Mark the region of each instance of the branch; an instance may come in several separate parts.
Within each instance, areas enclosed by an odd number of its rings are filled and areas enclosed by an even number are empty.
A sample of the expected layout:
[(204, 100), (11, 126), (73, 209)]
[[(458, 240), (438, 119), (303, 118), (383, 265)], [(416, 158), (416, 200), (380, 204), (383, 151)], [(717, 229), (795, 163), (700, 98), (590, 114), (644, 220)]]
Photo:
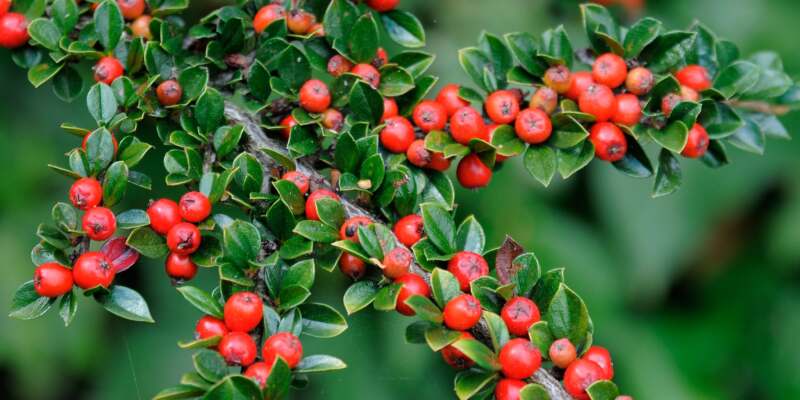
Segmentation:
[(785, 115), (792, 111), (791, 106), (774, 104), (761, 101), (742, 101), (732, 100), (725, 103), (735, 108), (745, 109), (744, 110), (779, 116)]
[[(266, 149), (283, 154), (289, 157), (284, 143), (268, 136), (261, 127), (256, 116), (229, 102), (225, 103), (225, 115), (230, 121), (243, 126), (247, 137), (246, 147), (248, 152), (256, 157), (261, 164), (265, 172), (274, 175), (272, 171), (280, 170), (282, 166), (261, 150)], [(567, 393), (556, 378), (546, 370), (540, 368), (534, 375), (531, 380), (542, 385), (549, 395), (551, 400), (572, 400), (571, 396)], [(296, 160), (297, 170), (305, 174), (309, 177), (313, 187), (335, 190), (330, 181), (307, 161), (303, 160)], [(389, 222), (383, 217), (366, 209), (359, 205), (343, 197), (341, 201), (345, 209), (348, 218), (356, 216), (366, 216), (377, 222), (388, 224)], [(483, 320), (475, 329), (476, 337), (490, 338), (486, 322)], [(430, 273), (415, 263), (412, 268), (412, 272), (423, 277), (430, 285)]]

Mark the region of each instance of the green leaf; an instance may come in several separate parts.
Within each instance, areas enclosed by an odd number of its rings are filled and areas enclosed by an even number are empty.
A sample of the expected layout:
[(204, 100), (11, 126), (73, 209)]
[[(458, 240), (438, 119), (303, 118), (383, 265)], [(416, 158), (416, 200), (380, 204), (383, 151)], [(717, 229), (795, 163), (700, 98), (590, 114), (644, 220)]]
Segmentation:
[(238, 375), (229, 375), (210, 388), (203, 398), (203, 400), (242, 400), (257, 399), (262, 397), (262, 393), (258, 385), (254, 380), (244, 376)]
[(279, 310), (284, 311), (297, 307), (307, 300), (310, 295), (310, 291), (304, 287), (297, 285), (281, 287), (277, 301)]
[(485, 235), (483, 229), (478, 221), (472, 215), (468, 217), (459, 225), (456, 236), (456, 248), (461, 250), (470, 251), (475, 253), (482, 254), (485, 246)]
[(474, 361), (477, 366), (489, 371), (496, 371), (500, 370), (500, 365), (494, 352), (486, 346), (477, 340), (462, 338), (453, 343), (452, 346), (462, 352), (469, 358)]
[(548, 357), (550, 347), (556, 338), (555, 339), (551, 332), (547, 321), (538, 321), (529, 328), (529, 338), (532, 343), (537, 346), (544, 357)]
[(193, 386), (185, 385), (178, 385), (173, 387), (167, 388), (162, 390), (153, 397), (153, 400), (171, 400), (188, 399), (195, 398), (205, 393), (205, 391), (200, 389)]
[(68, 232), (74, 232), (78, 230), (78, 216), (75, 208), (68, 204), (60, 202), (53, 206), (51, 213), (53, 221), (60, 230)]
[(241, 139), (244, 128), (240, 125), (236, 125), (234, 126), (223, 126), (217, 129), (214, 135), (213, 144), (217, 154), (217, 157), (221, 158), (231, 153), (238, 145)]
[(512, 262), (512, 269), (513, 273), (511, 277), (511, 282), (515, 284), (518, 295), (525, 297), (529, 297), (533, 288), (539, 279), (541, 274), (541, 269), (539, 261), (534, 253), (525, 253), (516, 257)]
[(391, 311), (395, 309), (398, 298), (399, 292), (401, 286), (397, 282), (389, 285), (385, 286), (379, 290), (373, 303), (375, 309), (381, 311)]
[(294, 371), (296, 373), (310, 373), (323, 372), (343, 369), (347, 367), (343, 361), (335, 357), (327, 355), (314, 355), (310, 356), (304, 357), (296, 367)]
[(755, 85), (759, 81), (760, 69), (757, 65), (747, 61), (736, 61), (721, 71), (714, 82), (713, 87), (721, 93), (725, 98), (729, 99), (740, 93), (743, 93)]
[(52, 13), (53, 20), (63, 34), (71, 32), (77, 23), (78, 20), (79, 10), (75, 0), (55, 0), (52, 4), (51, 15)]
[(150, 74), (159, 75), (161, 79), (165, 80), (170, 79), (174, 71), (175, 66), (175, 62), (173, 58), (158, 42), (152, 41), (149, 41), (145, 47), (144, 52), (144, 63), (147, 70)]
[(764, 133), (758, 125), (754, 121), (747, 119), (743, 127), (734, 132), (734, 133), (726, 139), (729, 143), (743, 150), (761, 155), (763, 154), (766, 139)]
[(167, 255), (168, 251), (164, 238), (145, 225), (144, 227), (137, 228), (130, 233), (125, 244), (137, 251), (144, 256), (150, 258), (161, 258)]
[[(61, 70), (62, 71), (53, 78), (53, 88), (54, 92), (59, 99), (67, 102), (71, 102), (77, 98), (83, 90), (84, 84), (83, 80), (78, 72), (73, 68), (69, 67)], [(65, 0), (69, 2), (73, 0)]]
[(597, 33), (603, 33), (618, 42), (619, 34), (619, 27), (614, 19), (606, 8), (596, 4), (582, 4), (581, 10), (583, 25), (592, 47), (596, 53), (600, 54), (612, 51), (604, 38)]
[(346, 291), (343, 298), (343, 302), (348, 315), (351, 315), (361, 310), (373, 302), (377, 296), (378, 290), (375, 282), (366, 280), (356, 282), (349, 287)]
[(473, 81), (477, 85), (485, 90), (490, 92), (496, 89), (487, 85), (483, 78), (484, 70), (489, 68), (491, 62), (485, 54), (478, 47), (467, 47), (459, 50), (458, 55), (459, 62), (462, 68)]
[(461, 336), (461, 332), (450, 330), (439, 324), (433, 324), (425, 331), (425, 341), (434, 352), (437, 352), (458, 340)]
[(682, 121), (676, 121), (662, 130), (651, 129), (647, 131), (651, 138), (664, 148), (676, 153), (680, 153), (685, 146), (688, 138), (688, 128)]
[(294, 234), (292, 231), (295, 225), (295, 220), (292, 212), (284, 202), (280, 201), (276, 201), (268, 210), (266, 216), (267, 227), (280, 239), (285, 240)]
[(281, 281), (281, 286), (290, 286), (295, 285), (304, 287), (310, 289), (314, 283), (315, 277), (315, 261), (311, 259), (300, 261), (289, 267), (285, 272)]
[(432, 54), (421, 51), (406, 51), (397, 54), (390, 59), (390, 63), (399, 65), (399, 66), (407, 71), (415, 78), (419, 78), (433, 63), (436, 57)]
[(59, 41), (61, 37), (61, 32), (54, 22), (45, 18), (37, 18), (28, 24), (28, 33), (33, 40), (49, 50), (56, 51), (59, 49)]
[(573, 62), (573, 49), (565, 28), (561, 25), (555, 29), (544, 32), (542, 36), (542, 49), (539, 55), (550, 63), (566, 64), (570, 68)]
[(530, 174), (545, 187), (549, 186), (555, 173), (558, 164), (555, 150), (548, 146), (529, 146), (524, 155), (523, 161), (524, 165)]
[(573, 291), (562, 283), (550, 302), (547, 313), (543, 317), (554, 336), (559, 338), (566, 337), (577, 347), (581, 347), (585, 341), (586, 337), (590, 330), (591, 324), (586, 306), (581, 298)]
[(426, 36), (421, 22), (412, 14), (408, 12), (400, 10), (394, 10), (380, 14), (385, 28), (391, 39), (402, 46), (409, 48), (419, 48), (425, 46)]
[(97, 35), (97, 38), (102, 46), (107, 50), (113, 50), (120, 41), (125, 25), (122, 14), (116, 2), (109, 0), (101, 2), (98, 8), (94, 11), (94, 29)]
[(538, 306), (542, 315), (546, 314), (551, 301), (553, 297), (559, 289), (561, 284), (564, 280), (564, 268), (558, 268), (545, 272), (541, 277), (534, 287), (531, 297)]
[(586, 389), (587, 394), (588, 393), (591, 400), (614, 400), (620, 395), (619, 390), (616, 385), (612, 381), (606, 380), (601, 380), (593, 383)]
[(207, 68), (197, 67), (192, 67), (182, 70), (178, 77), (178, 81), (183, 91), (182, 102), (188, 102), (193, 100), (202, 94), (206, 87), (209, 78), (209, 74)]
[(496, 352), (500, 352), (502, 348), (510, 339), (510, 335), (507, 327), (502, 318), (497, 314), (487, 311), (483, 311), (483, 318), (486, 323), (493, 348)]
[(634, 58), (638, 56), (642, 50), (655, 40), (658, 36), (662, 26), (662, 23), (656, 19), (647, 17), (640, 20), (633, 25), (625, 36), (625, 38), (623, 46), (625, 54), (625, 58)]
[(243, 152), (233, 160), (233, 167), (237, 169), (233, 177), (236, 182), (242, 189), (245, 193), (260, 192), (262, 189), (264, 174), (263, 167), (253, 155), (249, 153)]
[(219, 302), (209, 294), (203, 290), (192, 286), (185, 285), (177, 288), (178, 292), (191, 304), (196, 308), (205, 314), (213, 316), (219, 319), (223, 319), (223, 309)]
[(308, 303), (300, 306), (299, 308), (303, 318), (303, 333), (310, 336), (320, 338), (329, 338), (338, 336), (346, 330), (348, 325), (345, 319), (339, 312), (329, 305), (317, 303)]
[(410, 91), (414, 88), (414, 78), (410, 73), (401, 67), (392, 65), (387, 65), (380, 70), (381, 78), (379, 90), (382, 95), (386, 97), (395, 97), (400, 96)]
[(108, 311), (122, 318), (134, 321), (154, 323), (155, 322), (152, 318), (147, 304), (140, 294), (132, 289), (118, 285), (113, 285), (108, 292), (101, 292), (95, 295), (95, 299)]
[(69, 326), (74, 318), (76, 314), (77, 310), (77, 299), (75, 295), (72, 290), (61, 297), (59, 308), (59, 315), (65, 323), (65, 326)]
[(349, 95), (350, 106), (353, 118), (357, 121), (364, 121), (374, 125), (378, 123), (383, 114), (383, 98), (377, 91), (368, 84), (363, 81), (358, 81), (352, 88)]
[(110, 165), (106, 172), (106, 173), (103, 183), (103, 203), (107, 208), (115, 205), (124, 197), (127, 186), (129, 170), (127, 165), (122, 161), (117, 161)]
[(564, 179), (566, 179), (586, 166), (594, 157), (594, 146), (590, 141), (586, 140), (576, 146), (569, 148), (557, 150), (558, 168), (559, 172)]
[(549, 66), (547, 62), (537, 56), (540, 45), (539, 40), (531, 34), (526, 32), (509, 33), (504, 36), (512, 53), (526, 71), (535, 76), (542, 76)]
[(441, 324), (443, 320), (443, 316), (442, 312), (429, 298), (418, 295), (414, 295), (405, 300), (405, 304), (409, 306), (415, 313), (419, 317), (424, 320), (437, 324)]
[(484, 31), (479, 38), (479, 45), (481, 49), (488, 58), (492, 66), (491, 70), (494, 74), (496, 81), (501, 82), (499, 86), (505, 86), (502, 82), (506, 82), (506, 76), (508, 72), (513, 66), (513, 56), (511, 51), (503, 40), (494, 35)]
[(672, 31), (660, 35), (649, 45), (643, 49), (640, 55), (640, 59), (646, 62), (647, 67), (657, 74), (664, 73), (684, 61), (685, 57), (693, 43), (696, 35), (694, 32), (678, 31)]
[(28, 74), (28, 79), (35, 88), (37, 88), (47, 82), (59, 73), (66, 64), (58, 64), (48, 60), (29, 69)]
[(435, 268), (431, 275), (431, 286), (433, 298), (440, 307), (444, 308), (447, 303), (454, 298), (462, 294), (458, 280), (449, 271), (439, 268)]
[(298, 90), (311, 76), (311, 67), (307, 57), (302, 51), (293, 45), (289, 45), (267, 66), (277, 73), (278, 77), (287, 83), (291, 89)]
[(344, 38), (345, 34), (351, 29), (359, 15), (359, 11), (354, 4), (347, 0), (332, 0), (328, 6), (323, 17), (323, 24), (325, 33), (331, 42), (336, 39)]
[(264, 391), (264, 399), (284, 399), (289, 389), (292, 378), (292, 372), (282, 358), (278, 357), (272, 367)]
[(37, 318), (45, 314), (56, 300), (55, 298), (40, 297), (35, 290), (33, 281), (31, 280), (21, 285), (14, 294), (12, 301), (11, 309), (9, 313), (9, 317), (22, 320), (29, 320)]
[(682, 175), (679, 163), (676, 157), (668, 149), (662, 149), (659, 156), (659, 163), (657, 168), (656, 177), (652, 193), (652, 197), (659, 197), (674, 193), (681, 185)]
[(491, 382), (497, 378), (497, 373), (471, 370), (462, 371), (457, 374), (454, 382), (455, 392), (459, 400), (466, 400), (472, 398)]
[(223, 229), (223, 246), (226, 258), (238, 266), (242, 267), (247, 265), (248, 261), (252, 260), (256, 260), (261, 248), (261, 236), (256, 226), (248, 222), (241, 220), (236, 220)]
[(550, 400), (550, 396), (546, 390), (542, 385), (535, 383), (531, 383), (522, 388), (520, 392), (520, 400)]
[(420, 205), (425, 231), (430, 241), (444, 254), (451, 254), (455, 252), (456, 248), (456, 229), (455, 224), (450, 214), (443, 206), (433, 203), (428, 203)]
[(215, 131), (224, 121), (224, 100), (221, 94), (215, 89), (208, 87), (198, 100), (195, 109), (195, 114), (198, 127), (201, 133), (210, 133)]
[(341, 227), (345, 220), (345, 211), (341, 202), (330, 198), (322, 198), (315, 201), (315, 202), (320, 220), (328, 226), (336, 230)]
[(298, 234), (314, 242), (327, 243), (333, 243), (339, 239), (339, 231), (319, 221), (303, 220), (296, 225), (293, 231)]
[(278, 180), (273, 182), (273, 185), (278, 193), (282, 201), (291, 210), (294, 215), (300, 215), (304, 213), (306, 201), (299, 189), (293, 182), (286, 180)]
[(87, 95), (87, 105), (89, 112), (98, 124), (104, 125), (113, 118), (117, 111), (118, 104), (112, 88), (104, 83), (97, 83), (91, 87)]
[(637, 140), (628, 137), (627, 142), (627, 151), (624, 157), (620, 160), (613, 163), (613, 167), (628, 175), (637, 178), (646, 178), (652, 176), (653, 172), (653, 167), (647, 155)]

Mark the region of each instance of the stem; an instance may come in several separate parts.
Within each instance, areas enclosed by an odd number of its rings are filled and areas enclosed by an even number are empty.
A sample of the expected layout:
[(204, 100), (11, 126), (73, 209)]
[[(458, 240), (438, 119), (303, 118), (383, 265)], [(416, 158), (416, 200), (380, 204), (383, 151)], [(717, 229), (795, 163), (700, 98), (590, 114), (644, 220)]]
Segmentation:
[(744, 110), (751, 111), (778, 116), (782, 116), (787, 114), (792, 111), (790, 106), (784, 105), (773, 104), (761, 101), (745, 101), (731, 100), (726, 102), (729, 105), (735, 108), (744, 109)]

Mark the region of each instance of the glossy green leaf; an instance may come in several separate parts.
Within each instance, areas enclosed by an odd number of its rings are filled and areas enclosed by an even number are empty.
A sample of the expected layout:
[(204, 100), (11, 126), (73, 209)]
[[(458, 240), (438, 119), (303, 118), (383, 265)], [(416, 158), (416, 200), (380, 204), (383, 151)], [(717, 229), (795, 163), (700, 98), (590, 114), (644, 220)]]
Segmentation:
[(112, 285), (109, 292), (101, 292), (95, 295), (96, 300), (108, 311), (122, 318), (134, 321), (154, 323), (155, 322), (151, 316), (147, 303), (139, 293), (132, 289), (118, 285)]
[(421, 23), (413, 14), (402, 10), (392, 10), (381, 14), (381, 19), (387, 32), (392, 40), (402, 46), (409, 48), (415, 48), (424, 47), (426, 39), (425, 32)]

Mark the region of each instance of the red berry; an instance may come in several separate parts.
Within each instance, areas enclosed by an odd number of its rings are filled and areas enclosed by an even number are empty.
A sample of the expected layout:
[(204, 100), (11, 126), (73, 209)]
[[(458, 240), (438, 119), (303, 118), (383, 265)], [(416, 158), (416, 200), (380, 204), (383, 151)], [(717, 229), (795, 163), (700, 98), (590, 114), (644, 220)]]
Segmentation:
[(698, 65), (689, 65), (678, 71), (675, 75), (680, 84), (686, 86), (699, 92), (711, 88), (712, 84), (710, 73), (708, 71), (705, 67)]
[(374, 88), (376, 88), (379, 86), (381, 77), (379, 72), (376, 68), (369, 64), (360, 63), (354, 66), (350, 72), (359, 76), (363, 79)]
[(142, 38), (148, 40), (152, 39), (152, 34), (150, 30), (150, 24), (152, 21), (152, 17), (148, 15), (142, 15), (134, 20), (130, 25), (131, 30), (134, 37)]
[(202, 239), (199, 229), (193, 224), (185, 222), (177, 224), (170, 229), (167, 235), (167, 245), (171, 252), (181, 255), (188, 255), (194, 253), (200, 246)]
[(450, 120), (450, 129), (452, 137), (455, 141), (464, 145), (468, 145), (471, 139), (480, 139), (488, 141), (488, 133), (483, 119), (479, 112), (468, 106), (459, 109), (453, 114)]
[(572, 73), (571, 79), (570, 86), (568, 90), (564, 95), (574, 101), (578, 101), (580, 97), (587, 88), (594, 83), (593, 77), (591, 72), (585, 71), (580, 71)]
[(440, 152), (431, 152), (431, 159), (427, 167), (429, 169), (438, 171), (442, 172), (447, 170), (450, 168), (451, 160), (444, 157), (444, 154)]
[(400, 0), (366, 0), (367, 5), (371, 8), (379, 12), (384, 12), (391, 11), (399, 4)]
[(125, 19), (130, 20), (135, 19), (143, 14), (146, 6), (145, 0), (117, 0), (117, 3), (122, 14)]
[(407, 316), (415, 316), (415, 311), (405, 303), (407, 299), (414, 295), (417, 295), (425, 297), (430, 297), (430, 288), (423, 278), (415, 274), (406, 274), (396, 279), (395, 282), (401, 284), (396, 304), (396, 310), (401, 314)]
[(463, 251), (454, 255), (448, 262), (448, 271), (452, 273), (459, 282), (461, 290), (466, 292), (469, 291), (471, 282), (481, 277), (489, 274), (489, 266), (485, 259), (479, 254), (467, 251)]
[(460, 86), (452, 83), (444, 86), (438, 94), (435, 101), (437, 102), (445, 107), (448, 117), (452, 116), (461, 108), (469, 106), (469, 102), (459, 97)]
[(626, 78), (625, 87), (631, 93), (640, 96), (644, 95), (650, 92), (655, 84), (655, 80), (653, 74), (649, 69), (642, 67), (638, 67), (631, 70)]
[(98, 82), (105, 83), (109, 85), (113, 83), (114, 80), (123, 75), (124, 69), (123, 65), (115, 57), (107, 56), (100, 59), (93, 68), (94, 72), (94, 79)]
[(405, 246), (410, 247), (417, 243), (421, 239), (424, 234), (423, 218), (417, 214), (410, 214), (398, 220), (395, 224), (393, 231), (398, 240)]
[(396, 102), (393, 98), (385, 97), (383, 99), (383, 113), (380, 122), (384, 122), (389, 118), (399, 116), (399, 110)]
[(303, 353), (303, 349), (301, 341), (291, 333), (285, 332), (280, 332), (268, 338), (263, 345), (262, 352), (262, 357), (267, 364), (272, 365), (277, 357), (282, 358), (291, 369), (295, 368), (302, 358)]
[(371, 64), (376, 68), (380, 68), (388, 63), (388, 55), (385, 49), (380, 46), (376, 51), (375, 56), (371, 62)]
[(607, 122), (598, 122), (591, 129), (589, 139), (595, 147), (595, 155), (600, 159), (605, 161), (614, 162), (621, 160), (625, 155), (627, 151), (627, 142), (624, 133), (614, 124)]
[(35, 290), (40, 296), (47, 297), (57, 297), (65, 294), (71, 291), (73, 284), (73, 276), (71, 270), (55, 262), (48, 262), (42, 264), (35, 269), (33, 281)]
[(403, 247), (396, 247), (384, 255), (383, 263), (383, 274), (388, 278), (393, 280), (405, 275), (408, 274), (412, 264), (413, 264), (414, 258), (411, 252), (407, 249)]
[(24, 45), (28, 42), (29, 38), (28, 29), (27, 31), (28, 23), (26, 17), (22, 14), (14, 12), (8, 12), (0, 17), (0, 47), (11, 49), (17, 48)]
[(600, 346), (591, 346), (581, 358), (595, 363), (602, 369), (603, 373), (602, 379), (608, 380), (612, 380), (614, 376), (613, 362), (612, 362), (610, 354), (608, 350)]
[(181, 100), (183, 92), (181, 87), (179, 83), (175, 80), (167, 80), (158, 85), (156, 91), (157, 97), (161, 105), (166, 106), (171, 106), (177, 104)]
[(674, 108), (679, 104), (682, 100), (681, 96), (675, 93), (670, 93), (662, 97), (661, 104), (661, 111), (665, 116), (669, 116)]
[(292, 115), (289, 115), (281, 120), (280, 125), (282, 127), (281, 132), (282, 137), (286, 140), (289, 140), (292, 128), (298, 124)]
[(538, 109), (549, 115), (553, 113), (558, 106), (558, 95), (556, 91), (548, 87), (540, 87), (533, 95), (530, 101), (529, 108), (534, 109)]
[(521, 112), (515, 123), (515, 131), (518, 137), (524, 141), (531, 144), (539, 144), (548, 140), (552, 132), (552, 122), (546, 112), (539, 109), (526, 109)]
[(184, 195), (179, 199), (179, 208), (181, 217), (188, 222), (197, 223), (204, 221), (211, 213), (211, 203), (205, 194), (195, 191), (184, 193)]
[(443, 314), (444, 316), (444, 323), (448, 328), (461, 331), (473, 328), (480, 320), (482, 313), (482, 309), (480, 303), (474, 296), (467, 294), (463, 294), (451, 299), (445, 306)]
[(172, 227), (181, 222), (180, 208), (177, 203), (169, 199), (162, 198), (154, 202), (148, 207), (147, 211), (150, 221), (150, 227), (156, 232), (162, 235), (166, 235)]
[(429, 100), (424, 100), (415, 107), (413, 111), (413, 121), (422, 131), (427, 132), (435, 130), (442, 130), (445, 128), (447, 121), (447, 110), (443, 105), (435, 101)]
[(299, 9), (294, 9), (289, 12), (286, 21), (288, 30), (294, 34), (303, 35), (307, 34), (315, 23), (316, 19), (314, 15), (303, 10)]
[(520, 110), (519, 102), (514, 94), (506, 90), (499, 90), (492, 93), (486, 98), (485, 105), (486, 112), (490, 119), (497, 124), (507, 124), (513, 122)]
[(305, 210), (305, 215), (307, 219), (311, 220), (315, 220), (319, 221), (319, 216), (317, 211), (316, 202), (318, 199), (325, 198), (330, 198), (339, 201), (339, 196), (335, 193), (329, 190), (325, 189), (318, 189), (310, 194), (306, 201)]
[(173, 279), (180, 281), (187, 281), (193, 279), (197, 272), (198, 267), (192, 260), (190, 256), (186, 255), (181, 255), (173, 253), (170, 253), (165, 262), (165, 268), (167, 275)]
[(568, 367), (576, 359), (577, 355), (575, 346), (570, 342), (568, 338), (561, 338), (552, 343), (549, 349), (549, 357), (555, 366), (563, 369)]
[(262, 361), (263, 362), (257, 362), (249, 366), (244, 373), (244, 377), (245, 376), (253, 380), (263, 389), (265, 386), (271, 370), (271, 365), (266, 363)]
[(571, 396), (578, 400), (589, 400), (590, 398), (586, 390), (592, 383), (603, 379), (604, 373), (601, 367), (595, 363), (584, 359), (577, 359), (568, 366), (564, 375), (564, 388)]
[(593, 65), (592, 75), (595, 82), (605, 85), (611, 88), (616, 88), (622, 85), (626, 79), (628, 71), (625, 61), (622, 57), (612, 53), (607, 53), (598, 57)]
[(579, 107), (581, 112), (587, 113), (595, 116), (598, 122), (602, 122), (610, 120), (616, 112), (616, 98), (612, 90), (607, 86), (599, 84), (592, 84), (584, 91), (579, 100)]
[(414, 140), (406, 151), (406, 156), (408, 160), (411, 164), (416, 166), (422, 168), (426, 167), (431, 161), (432, 155), (430, 151), (425, 148), (425, 141), (421, 139), (416, 139), (418, 140)]
[(367, 227), (373, 223), (372, 219), (368, 217), (364, 216), (356, 216), (348, 219), (344, 222), (340, 228), (340, 240), (351, 240), (358, 243), (358, 228), (361, 226)]
[(530, 299), (523, 297), (514, 297), (507, 302), (502, 309), (501, 316), (512, 335), (519, 336), (524, 336), (528, 335), (528, 330), (532, 325), (540, 320), (540, 312), (536, 304)]
[(98, 286), (109, 287), (113, 281), (115, 276), (115, 271), (104, 255), (100, 252), (86, 252), (79, 257), (75, 262), (72, 271), (74, 283), (83, 289), (90, 289)]
[(82, 228), (90, 239), (96, 241), (103, 241), (111, 237), (116, 232), (116, 219), (112, 211), (104, 207), (96, 207), (86, 211), (82, 218)]
[(268, 25), (277, 20), (285, 17), (285, 10), (283, 6), (278, 4), (269, 4), (259, 9), (254, 18), (253, 23), (254, 28), (257, 33), (260, 33), (264, 31)]
[(70, 189), (69, 194), (70, 200), (75, 207), (82, 210), (87, 210), (97, 206), (102, 202), (103, 190), (100, 182), (93, 178), (81, 178), (73, 183)]
[(490, 183), (493, 173), (491, 169), (485, 165), (478, 155), (473, 152), (462, 159), (459, 163), (457, 169), (457, 177), (462, 187), (470, 189), (485, 187)]
[(621, 94), (616, 96), (616, 112), (611, 120), (618, 124), (629, 126), (633, 126), (638, 124), (642, 116), (642, 109), (638, 97), (632, 94)]
[(400, 116), (386, 118), (385, 126), (380, 133), (380, 141), (384, 148), (394, 153), (405, 153), (415, 138), (413, 125), (404, 117)]
[(533, 375), (538, 370), (541, 365), (541, 355), (539, 349), (526, 339), (518, 338), (509, 340), (502, 348), (499, 355), (499, 361), (501, 365), (501, 370), (506, 377), (514, 379), (526, 379)]
[(305, 82), (302, 86), (299, 93), (299, 103), (305, 110), (314, 113), (320, 113), (326, 110), (329, 106), (331, 102), (331, 97), (329, 89), (325, 83), (316, 79), (312, 79)]
[(339, 132), (343, 126), (344, 122), (344, 118), (341, 112), (335, 109), (331, 108), (324, 111), (322, 115), (322, 123), (325, 128), (332, 130), (336, 132)]
[(249, 366), (254, 362), (257, 355), (257, 347), (253, 338), (246, 333), (240, 332), (228, 332), (221, 340), (218, 345), (218, 350), (228, 364), (233, 365)]
[(302, 195), (306, 195), (309, 190), (310, 186), (310, 180), (308, 176), (301, 172), (297, 171), (289, 171), (283, 174), (282, 179), (289, 181), (295, 184)]
[(340, 55), (334, 55), (328, 60), (327, 69), (328, 73), (334, 77), (338, 77), (343, 74), (349, 72), (353, 68), (353, 64), (348, 60), (344, 57)]
[(544, 84), (548, 87), (560, 94), (564, 94), (570, 89), (572, 76), (570, 70), (564, 65), (557, 65), (546, 70), (543, 79)]
[(342, 253), (342, 254), (339, 260), (339, 266), (342, 273), (350, 277), (354, 280), (358, 280), (363, 276), (366, 271), (366, 266), (365, 262), (356, 256), (348, 253)]
[(687, 86), (683, 85), (681, 88), (680, 96), (683, 101), (687, 101), (698, 102), (700, 99), (700, 94), (695, 90)]
[[(472, 360), (457, 348), (452, 345), (448, 345), (441, 350), (441, 354), (444, 361), (454, 369), (461, 370), (469, 368), (474, 365), (474, 361)], [(474, 340), (474, 337), (468, 332), (461, 332), (460, 340)]]
[(6, 14), (9, 10), (11, 5), (11, 0), (0, 0), (0, 16), (2, 16)]
[(245, 291), (235, 293), (228, 298), (224, 307), (224, 320), (227, 327), (230, 331), (243, 332), (248, 332), (254, 329), (261, 323), (263, 315), (263, 302), (257, 294)]
[(207, 315), (198, 321), (195, 327), (195, 339), (200, 340), (218, 336), (225, 336), (229, 331), (224, 322), (217, 318)]
[(525, 381), (513, 379), (501, 379), (498, 383), (495, 389), (495, 396), (496, 400), (521, 400), (520, 392), (527, 384)]
[(616, 399), (613, 400), (632, 400), (634, 399), (630, 396), (624, 395), (620, 395), (614, 398)]
[(688, 134), (687, 142), (681, 154), (686, 157), (691, 158), (698, 158), (703, 156), (706, 152), (710, 143), (708, 134), (705, 128), (699, 124), (694, 124)]

